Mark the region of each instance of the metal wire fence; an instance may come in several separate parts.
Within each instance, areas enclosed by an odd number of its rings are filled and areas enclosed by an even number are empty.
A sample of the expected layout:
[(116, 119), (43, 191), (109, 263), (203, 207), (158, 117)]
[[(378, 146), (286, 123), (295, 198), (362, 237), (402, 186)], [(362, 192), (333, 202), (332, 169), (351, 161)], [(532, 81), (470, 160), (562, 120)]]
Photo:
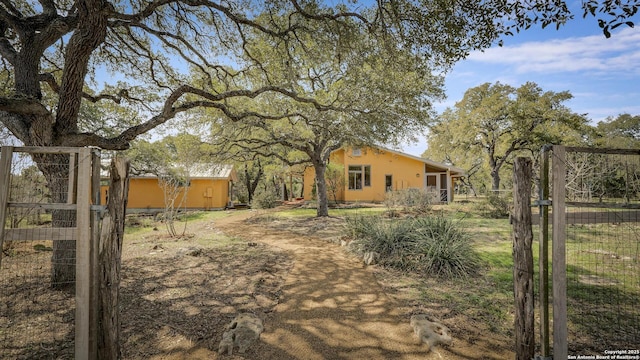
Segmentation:
[[(67, 154), (37, 155), (21, 152), (7, 152), (3, 151), (3, 174), (0, 190), (4, 192), (2, 204), (4, 217), (2, 232), (2, 250), (0, 265), (0, 359), (71, 359), (75, 358), (76, 287), (75, 272), (76, 258), (76, 210), (71, 206), (76, 199), (75, 191), (77, 186), (73, 176), (77, 171), (76, 156)], [(58, 203), (62, 209), (54, 209)]]
[[(554, 286), (566, 287), (566, 299), (554, 299), (554, 312), (563, 311), (558, 302), (566, 301), (567, 355), (604, 355), (613, 350), (640, 350), (640, 151), (570, 148), (560, 151), (554, 146), (552, 162), (562, 162), (562, 167), (554, 166), (552, 187), (564, 186), (565, 195), (564, 199), (553, 198), (553, 211), (565, 211), (564, 221), (553, 224), (553, 231), (562, 233), (562, 237), (554, 235), (554, 241), (563, 240), (566, 276), (565, 283), (558, 284), (559, 276), (554, 275)], [(555, 253), (553, 273), (563, 272), (556, 265), (559, 258)], [(555, 322), (562, 318), (554, 314)], [(558, 349), (553, 349), (555, 358)], [(554, 244), (554, 250), (561, 248)]]

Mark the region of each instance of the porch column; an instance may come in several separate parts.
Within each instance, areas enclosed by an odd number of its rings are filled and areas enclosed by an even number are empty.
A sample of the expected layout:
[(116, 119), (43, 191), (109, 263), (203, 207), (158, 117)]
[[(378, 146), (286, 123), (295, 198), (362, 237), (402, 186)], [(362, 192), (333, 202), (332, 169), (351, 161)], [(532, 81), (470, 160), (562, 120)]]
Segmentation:
[(452, 186), (452, 181), (450, 169), (447, 169), (446, 173), (447, 183), (447, 204), (451, 203), (452, 201), (453, 196), (452, 193), (453, 190), (451, 184)]

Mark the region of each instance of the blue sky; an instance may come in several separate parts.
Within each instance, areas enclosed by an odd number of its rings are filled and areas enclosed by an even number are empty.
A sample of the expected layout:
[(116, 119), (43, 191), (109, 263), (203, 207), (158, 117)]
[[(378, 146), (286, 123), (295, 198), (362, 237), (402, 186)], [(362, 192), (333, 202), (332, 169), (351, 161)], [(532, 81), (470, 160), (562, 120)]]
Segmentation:
[[(640, 28), (630, 28), (624, 25), (615, 30), (611, 38), (606, 39), (594, 18), (572, 20), (558, 31), (555, 27), (530, 29), (510, 37), (505, 37), (503, 47), (494, 46), (482, 52), (473, 52), (464, 60), (458, 63), (446, 76), (446, 87), (447, 99), (435, 106), (439, 112), (461, 100), (466, 90), (487, 82), (492, 83), (499, 82), (517, 87), (528, 81), (533, 81), (546, 91), (568, 91), (575, 97), (565, 104), (576, 113), (585, 114), (594, 123), (623, 113), (640, 114)], [(416, 144), (407, 144), (401, 149), (407, 153), (419, 156), (427, 149), (426, 140)]]

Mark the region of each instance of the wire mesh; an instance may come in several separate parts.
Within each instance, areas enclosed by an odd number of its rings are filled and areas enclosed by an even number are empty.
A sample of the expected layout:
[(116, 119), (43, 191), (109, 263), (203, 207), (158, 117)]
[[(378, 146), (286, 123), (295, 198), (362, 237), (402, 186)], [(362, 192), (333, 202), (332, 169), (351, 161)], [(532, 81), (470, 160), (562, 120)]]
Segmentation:
[(605, 351), (637, 349), (640, 342), (640, 222), (640, 155), (627, 153), (606, 153), (588, 152), (584, 149), (574, 152), (568, 147), (565, 160), (567, 168), (566, 181), (566, 232), (568, 349), (570, 355), (603, 355)]
[(54, 155), (34, 157), (24, 153), (13, 153), (8, 201), (16, 206), (8, 206), (5, 227), (5, 240), (2, 247), (2, 259), (0, 265), (0, 359), (70, 359), (74, 358), (75, 284), (75, 240), (33, 240), (44, 229), (75, 227), (76, 215), (74, 210), (50, 210), (43, 204), (66, 203), (68, 199), (70, 166), (75, 166), (68, 155)]

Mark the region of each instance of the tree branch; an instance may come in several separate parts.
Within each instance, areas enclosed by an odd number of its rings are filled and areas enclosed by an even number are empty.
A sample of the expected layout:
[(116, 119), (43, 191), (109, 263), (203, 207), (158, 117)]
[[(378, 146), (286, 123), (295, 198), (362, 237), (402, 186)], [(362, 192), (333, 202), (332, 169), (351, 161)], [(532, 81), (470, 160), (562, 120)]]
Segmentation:
[[(97, 95), (92, 95), (82, 91), (82, 97), (87, 100), (93, 103), (99, 102), (103, 100), (110, 100), (117, 104), (121, 104), (123, 99), (126, 99), (138, 102), (143, 103), (142, 99), (135, 98), (130, 96), (128, 89), (120, 89), (115, 95), (113, 94), (102, 93)], [(40, 81), (47, 83), (52, 91), (59, 94), (60, 87), (55, 78), (51, 73), (41, 73), (39, 76)]]
[(15, 49), (11, 44), (7, 38), (3, 37), (1, 38), (0, 39), (0, 55), (5, 58), (8, 62), (15, 66), (16, 61), (17, 57), (17, 53)]
[(56, 15), (57, 11), (56, 9), (55, 2), (52, 0), (38, 0), (38, 1), (41, 5), (43, 9), (43, 13), (46, 15), (53, 16), (51, 15)]
[[(275, 92), (285, 95), (296, 101), (311, 104), (321, 111), (334, 110), (340, 110), (331, 106), (326, 106), (313, 99), (302, 97), (293, 92), (273, 86), (268, 86), (255, 90), (234, 90), (219, 94), (212, 94), (188, 85), (183, 85), (174, 91), (168, 96), (160, 113), (143, 123), (126, 129), (118, 136), (111, 138), (107, 138), (91, 133), (79, 133), (69, 132), (60, 134), (61, 138), (58, 145), (71, 146), (80, 146), (93, 145), (108, 150), (124, 150), (129, 147), (129, 143), (138, 136), (151, 130), (173, 118), (178, 114), (199, 107), (220, 109), (230, 120), (236, 122), (248, 118), (255, 118), (267, 120), (277, 120), (292, 116), (301, 115), (288, 113), (272, 115), (251, 111), (236, 113), (223, 103), (224, 100), (237, 97), (253, 98), (268, 92)], [(178, 104), (180, 98), (188, 94), (197, 95), (205, 100), (190, 101)]]
[(31, 99), (25, 98), (18, 98), (0, 97), (0, 111), (6, 112), (19, 115), (38, 116), (50, 116), (51, 112), (43, 105), (39, 101)]
[(6, 127), (13, 135), (19, 139), (26, 139), (28, 136), (28, 130), (27, 126), (23, 120), (23, 117), (19, 115), (2, 110), (0, 110), (0, 123), (4, 124)]

